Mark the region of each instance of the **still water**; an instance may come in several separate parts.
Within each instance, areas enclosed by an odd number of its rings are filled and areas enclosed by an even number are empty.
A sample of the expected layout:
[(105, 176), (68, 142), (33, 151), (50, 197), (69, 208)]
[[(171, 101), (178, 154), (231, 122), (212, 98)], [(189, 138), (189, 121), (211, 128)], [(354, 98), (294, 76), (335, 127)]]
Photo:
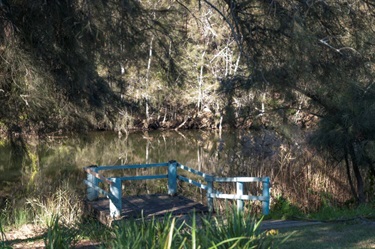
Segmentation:
[[(303, 145), (295, 146), (280, 138), (276, 132), (267, 130), (254, 132), (250, 131), (227, 131), (223, 132), (190, 130), (191, 131), (168, 131), (136, 132), (121, 136), (110, 132), (98, 132), (75, 136), (51, 137), (43, 141), (29, 141), (25, 143), (18, 141), (12, 143), (5, 141), (0, 142), (0, 197), (14, 195), (16, 191), (29, 191), (44, 186), (51, 186), (60, 181), (69, 179), (79, 188), (83, 188), (82, 181), (85, 177), (82, 168), (89, 165), (107, 165), (140, 164), (163, 162), (175, 160), (182, 164), (209, 174), (220, 176), (254, 176), (259, 177), (270, 176), (273, 187), (271, 194), (274, 198), (283, 196), (304, 206), (319, 205), (317, 198), (322, 191), (328, 192), (342, 199), (347, 197), (347, 190), (341, 186), (345, 186), (345, 176), (341, 170), (333, 170)], [(340, 192), (335, 184), (341, 185)]]

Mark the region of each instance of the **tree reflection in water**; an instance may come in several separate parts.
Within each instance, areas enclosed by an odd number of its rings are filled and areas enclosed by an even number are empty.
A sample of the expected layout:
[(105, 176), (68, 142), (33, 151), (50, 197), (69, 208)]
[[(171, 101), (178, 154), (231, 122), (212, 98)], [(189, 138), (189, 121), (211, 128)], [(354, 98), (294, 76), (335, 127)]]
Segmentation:
[[(177, 131), (134, 132), (125, 137), (118, 137), (116, 133), (102, 132), (96, 132), (80, 136), (57, 138), (50, 138), (44, 141), (35, 141), (22, 145), (4, 141), (0, 146), (0, 159), (1, 195), (2, 199), (31, 194), (36, 190), (45, 191), (50, 194), (63, 182), (67, 181), (69, 185), (83, 196), (85, 188), (82, 182), (85, 177), (82, 168), (88, 165), (104, 165), (137, 164), (164, 162), (175, 160), (182, 164), (209, 174), (220, 176), (254, 176), (258, 177), (267, 176), (271, 178), (272, 188), (271, 195), (273, 199), (283, 197), (307, 211), (318, 209), (323, 201), (342, 203), (350, 198), (350, 191), (347, 183), (344, 168), (330, 165), (329, 161), (318, 155), (302, 142), (297, 144), (292, 144), (282, 138), (274, 131), (270, 130), (256, 131), (227, 131), (220, 133), (212, 131), (189, 130), (191, 131)], [(167, 183), (162, 180), (153, 181), (134, 181), (124, 184), (124, 194), (147, 194), (161, 192), (165, 192)], [(205, 192), (196, 188), (187, 188), (186, 184), (181, 183), (183, 193), (195, 199), (205, 200)], [(122, 172), (127, 175), (134, 175), (164, 173), (162, 168), (155, 169), (139, 169), (132, 171)], [(259, 194), (261, 187), (254, 184), (246, 185), (246, 191), (255, 195)], [(236, 188), (233, 184), (215, 186), (227, 193), (234, 193)], [(17, 154), (22, 146), (26, 149), (21, 155)]]

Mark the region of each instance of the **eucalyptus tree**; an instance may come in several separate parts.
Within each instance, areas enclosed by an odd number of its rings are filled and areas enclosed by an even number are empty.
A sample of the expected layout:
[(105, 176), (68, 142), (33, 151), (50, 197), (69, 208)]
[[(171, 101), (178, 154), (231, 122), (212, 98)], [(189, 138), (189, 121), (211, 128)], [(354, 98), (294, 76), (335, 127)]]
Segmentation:
[[(375, 5), (370, 1), (339, 1), (335, 0), (321, 1), (257, 1), (223, 0), (227, 7), (226, 12), (220, 12), (230, 28), (250, 71), (248, 78), (234, 78), (223, 81), (223, 89), (228, 95), (237, 89), (245, 89), (249, 87), (257, 87), (267, 93), (268, 101), (261, 112), (274, 120), (274, 126), (278, 126), (280, 120), (296, 121), (290, 117), (276, 118), (281, 112), (269, 112), (274, 109), (295, 110), (293, 114), (299, 112), (308, 117), (318, 117), (320, 121), (319, 126), (312, 141), (319, 148), (330, 151), (339, 161), (345, 161), (348, 168), (348, 177), (355, 198), (360, 202), (366, 201), (363, 173), (361, 166), (366, 165), (374, 177), (373, 160), (369, 149), (374, 140), (374, 132), (375, 119), (372, 118), (375, 105), (374, 79), (375, 69), (374, 59), (375, 45)], [(213, 1), (201, 0), (200, 3), (215, 6)], [(356, 187), (353, 186), (351, 172), (354, 172)], [(278, 93), (278, 98), (269, 92)], [(271, 105), (277, 100), (278, 106)]]

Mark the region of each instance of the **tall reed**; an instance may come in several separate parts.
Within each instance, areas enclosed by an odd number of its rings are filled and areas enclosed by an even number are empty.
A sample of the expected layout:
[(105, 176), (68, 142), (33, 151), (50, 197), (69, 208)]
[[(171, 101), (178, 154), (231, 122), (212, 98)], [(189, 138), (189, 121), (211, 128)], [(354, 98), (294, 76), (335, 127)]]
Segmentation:
[(69, 228), (60, 223), (60, 217), (57, 215), (53, 215), (49, 221), (48, 224), (47, 232), (44, 238), (44, 242), (45, 246), (46, 249), (60, 249), (71, 248), (74, 243), (76, 242), (77, 232), (75, 229)]
[(103, 248), (140, 248), (155, 249), (159, 248), (170, 249), (192, 248), (190, 249), (205, 248), (217, 249), (238, 248), (277, 248), (280, 241), (276, 241), (272, 234), (260, 230), (261, 220), (256, 220), (249, 215), (245, 215), (241, 212), (230, 210), (221, 218), (209, 218), (201, 217), (197, 218), (195, 214), (191, 217), (191, 222), (174, 218), (168, 216), (160, 221), (153, 219), (150, 222), (143, 218), (139, 220), (124, 221), (116, 225), (113, 230), (114, 237), (104, 245)]
[(171, 215), (163, 217), (165, 218), (160, 220), (161, 219), (154, 218), (150, 221), (144, 218), (138, 221), (138, 220), (123, 221), (115, 225), (113, 230), (114, 234), (114, 238), (109, 241), (103, 248), (127, 248), (131, 249), (136, 248), (172, 248), (172, 240), (175, 245), (177, 238), (178, 240), (177, 234), (182, 229), (182, 225), (176, 227), (176, 221)]

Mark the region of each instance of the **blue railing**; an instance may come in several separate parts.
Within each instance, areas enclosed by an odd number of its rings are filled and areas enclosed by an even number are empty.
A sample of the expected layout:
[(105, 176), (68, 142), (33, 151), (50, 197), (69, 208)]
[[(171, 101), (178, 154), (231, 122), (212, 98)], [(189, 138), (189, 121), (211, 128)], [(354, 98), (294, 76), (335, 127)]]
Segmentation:
[[(269, 214), (270, 196), (270, 177), (215, 177), (196, 170), (180, 164), (175, 161), (171, 161), (166, 163), (131, 165), (105, 166), (90, 166), (83, 168), (87, 173), (87, 179), (84, 181), (87, 186), (87, 199), (90, 201), (96, 200), (100, 194), (108, 196), (110, 205), (110, 213), (111, 217), (118, 217), (121, 215), (122, 203), (122, 182), (132, 180), (168, 179), (168, 194), (173, 195), (177, 194), (177, 180), (183, 181), (202, 189), (206, 190), (207, 194), (207, 204), (210, 212), (214, 211), (213, 202), (214, 198), (230, 199), (237, 200), (237, 206), (238, 210), (243, 210), (244, 200), (258, 201), (262, 201), (262, 211), (264, 215)], [(155, 168), (158, 167), (167, 167), (167, 174), (134, 176), (114, 177), (104, 177), (99, 171), (116, 170), (122, 170), (146, 168)], [(248, 182), (262, 182), (262, 196), (244, 195), (244, 184)], [(214, 189), (214, 182), (220, 183), (229, 182), (236, 183), (236, 194), (224, 194)], [(206, 183), (206, 185), (177, 173), (178, 169), (184, 170), (203, 178)], [(99, 181), (109, 185), (109, 192), (99, 187)]]

